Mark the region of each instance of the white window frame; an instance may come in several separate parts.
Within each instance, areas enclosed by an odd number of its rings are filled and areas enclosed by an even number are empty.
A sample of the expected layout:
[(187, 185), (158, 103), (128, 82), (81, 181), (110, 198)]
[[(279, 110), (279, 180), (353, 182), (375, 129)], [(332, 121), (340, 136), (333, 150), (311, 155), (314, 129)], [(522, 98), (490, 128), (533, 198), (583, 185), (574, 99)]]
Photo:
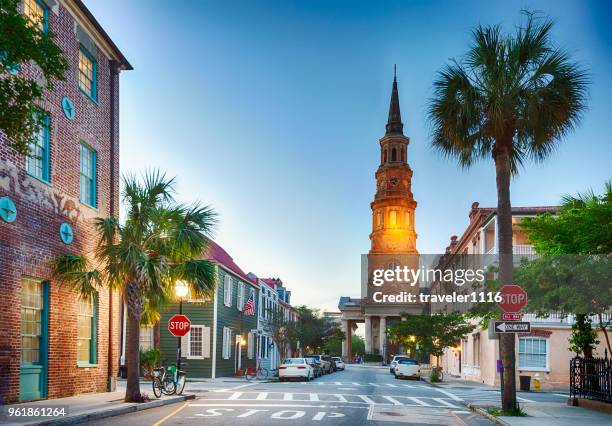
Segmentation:
[(245, 285), (243, 282), (239, 282), (238, 285), (237, 301), (237, 305), (236, 306), (239, 311), (242, 311), (244, 307), (245, 299), (244, 301), (245, 291)]
[[(517, 369), (521, 371), (529, 371), (550, 372), (550, 340), (548, 337), (540, 336), (525, 336), (523, 337), (519, 337), (517, 341)], [(545, 341), (546, 345), (546, 352), (545, 356), (546, 362), (546, 367), (522, 366), (520, 364), (520, 340), (540, 340)], [(522, 353), (528, 353), (527, 351)]]
[[(139, 349), (141, 351), (145, 351), (154, 348), (155, 344), (154, 343), (154, 326), (140, 326)], [(144, 342), (148, 345), (143, 345)], [(147, 338), (145, 339), (142, 338)]]
[(232, 339), (232, 331), (231, 329), (227, 327), (223, 327), (223, 338), (222, 355), (223, 359), (231, 359), (233, 350)]
[(232, 294), (233, 282), (232, 278), (229, 274), (225, 274), (224, 279), (224, 284), (223, 288), (224, 294), (224, 305), (228, 307), (230, 307), (232, 303)]

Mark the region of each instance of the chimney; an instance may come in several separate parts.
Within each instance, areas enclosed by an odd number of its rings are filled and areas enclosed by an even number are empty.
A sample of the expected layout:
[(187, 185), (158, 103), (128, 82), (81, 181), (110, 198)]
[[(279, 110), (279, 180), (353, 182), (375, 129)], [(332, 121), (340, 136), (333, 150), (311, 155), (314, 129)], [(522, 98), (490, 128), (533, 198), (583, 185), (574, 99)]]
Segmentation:
[(472, 222), (476, 216), (478, 212), (479, 207), (479, 203), (476, 201), (474, 201), (471, 206), (471, 209), (469, 215), (470, 222)]

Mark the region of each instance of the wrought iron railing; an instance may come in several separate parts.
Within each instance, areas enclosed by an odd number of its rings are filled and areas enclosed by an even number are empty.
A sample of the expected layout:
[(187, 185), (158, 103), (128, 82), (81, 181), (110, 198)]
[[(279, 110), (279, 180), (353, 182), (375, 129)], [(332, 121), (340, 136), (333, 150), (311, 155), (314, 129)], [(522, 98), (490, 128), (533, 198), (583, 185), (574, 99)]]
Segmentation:
[(612, 403), (612, 360), (608, 358), (587, 358), (575, 357), (570, 362), (570, 397), (596, 400), (605, 402)]

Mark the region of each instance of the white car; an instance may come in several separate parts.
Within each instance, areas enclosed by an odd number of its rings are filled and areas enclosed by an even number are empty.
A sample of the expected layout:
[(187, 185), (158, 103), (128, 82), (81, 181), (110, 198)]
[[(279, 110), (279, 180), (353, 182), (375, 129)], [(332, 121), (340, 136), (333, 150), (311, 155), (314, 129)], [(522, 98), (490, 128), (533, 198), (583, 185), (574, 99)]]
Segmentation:
[(340, 357), (332, 357), (332, 359), (335, 363), (336, 369), (339, 370), (345, 370), (345, 364)]
[(279, 367), (279, 381), (283, 381), (287, 379), (304, 379), (308, 381), (312, 380), (314, 377), (314, 371), (312, 367), (305, 358), (286, 358), (283, 362)]
[(397, 361), (397, 364), (394, 368), (394, 375), (396, 379), (407, 377), (414, 378), (420, 380), (420, 366), (416, 360), (409, 358), (402, 358)]
[(400, 359), (407, 359), (410, 357), (403, 355), (394, 355), (390, 364), (390, 368), (389, 370), (391, 374), (394, 374), (394, 370), (397, 364)]

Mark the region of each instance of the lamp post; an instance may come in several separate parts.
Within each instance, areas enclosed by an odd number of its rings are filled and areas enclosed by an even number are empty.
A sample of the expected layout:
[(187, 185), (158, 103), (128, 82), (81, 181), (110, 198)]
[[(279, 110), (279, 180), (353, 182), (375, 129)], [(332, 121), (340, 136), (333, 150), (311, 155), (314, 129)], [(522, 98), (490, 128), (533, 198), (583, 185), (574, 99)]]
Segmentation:
[[(175, 284), (175, 293), (179, 301), (179, 314), (182, 314), (182, 305), (183, 299), (187, 296), (188, 290), (188, 286), (186, 282), (181, 280), (177, 280)], [(181, 362), (181, 341), (182, 337), (178, 337), (177, 348), (177, 363), (176, 361), (177, 370), (180, 370)]]

